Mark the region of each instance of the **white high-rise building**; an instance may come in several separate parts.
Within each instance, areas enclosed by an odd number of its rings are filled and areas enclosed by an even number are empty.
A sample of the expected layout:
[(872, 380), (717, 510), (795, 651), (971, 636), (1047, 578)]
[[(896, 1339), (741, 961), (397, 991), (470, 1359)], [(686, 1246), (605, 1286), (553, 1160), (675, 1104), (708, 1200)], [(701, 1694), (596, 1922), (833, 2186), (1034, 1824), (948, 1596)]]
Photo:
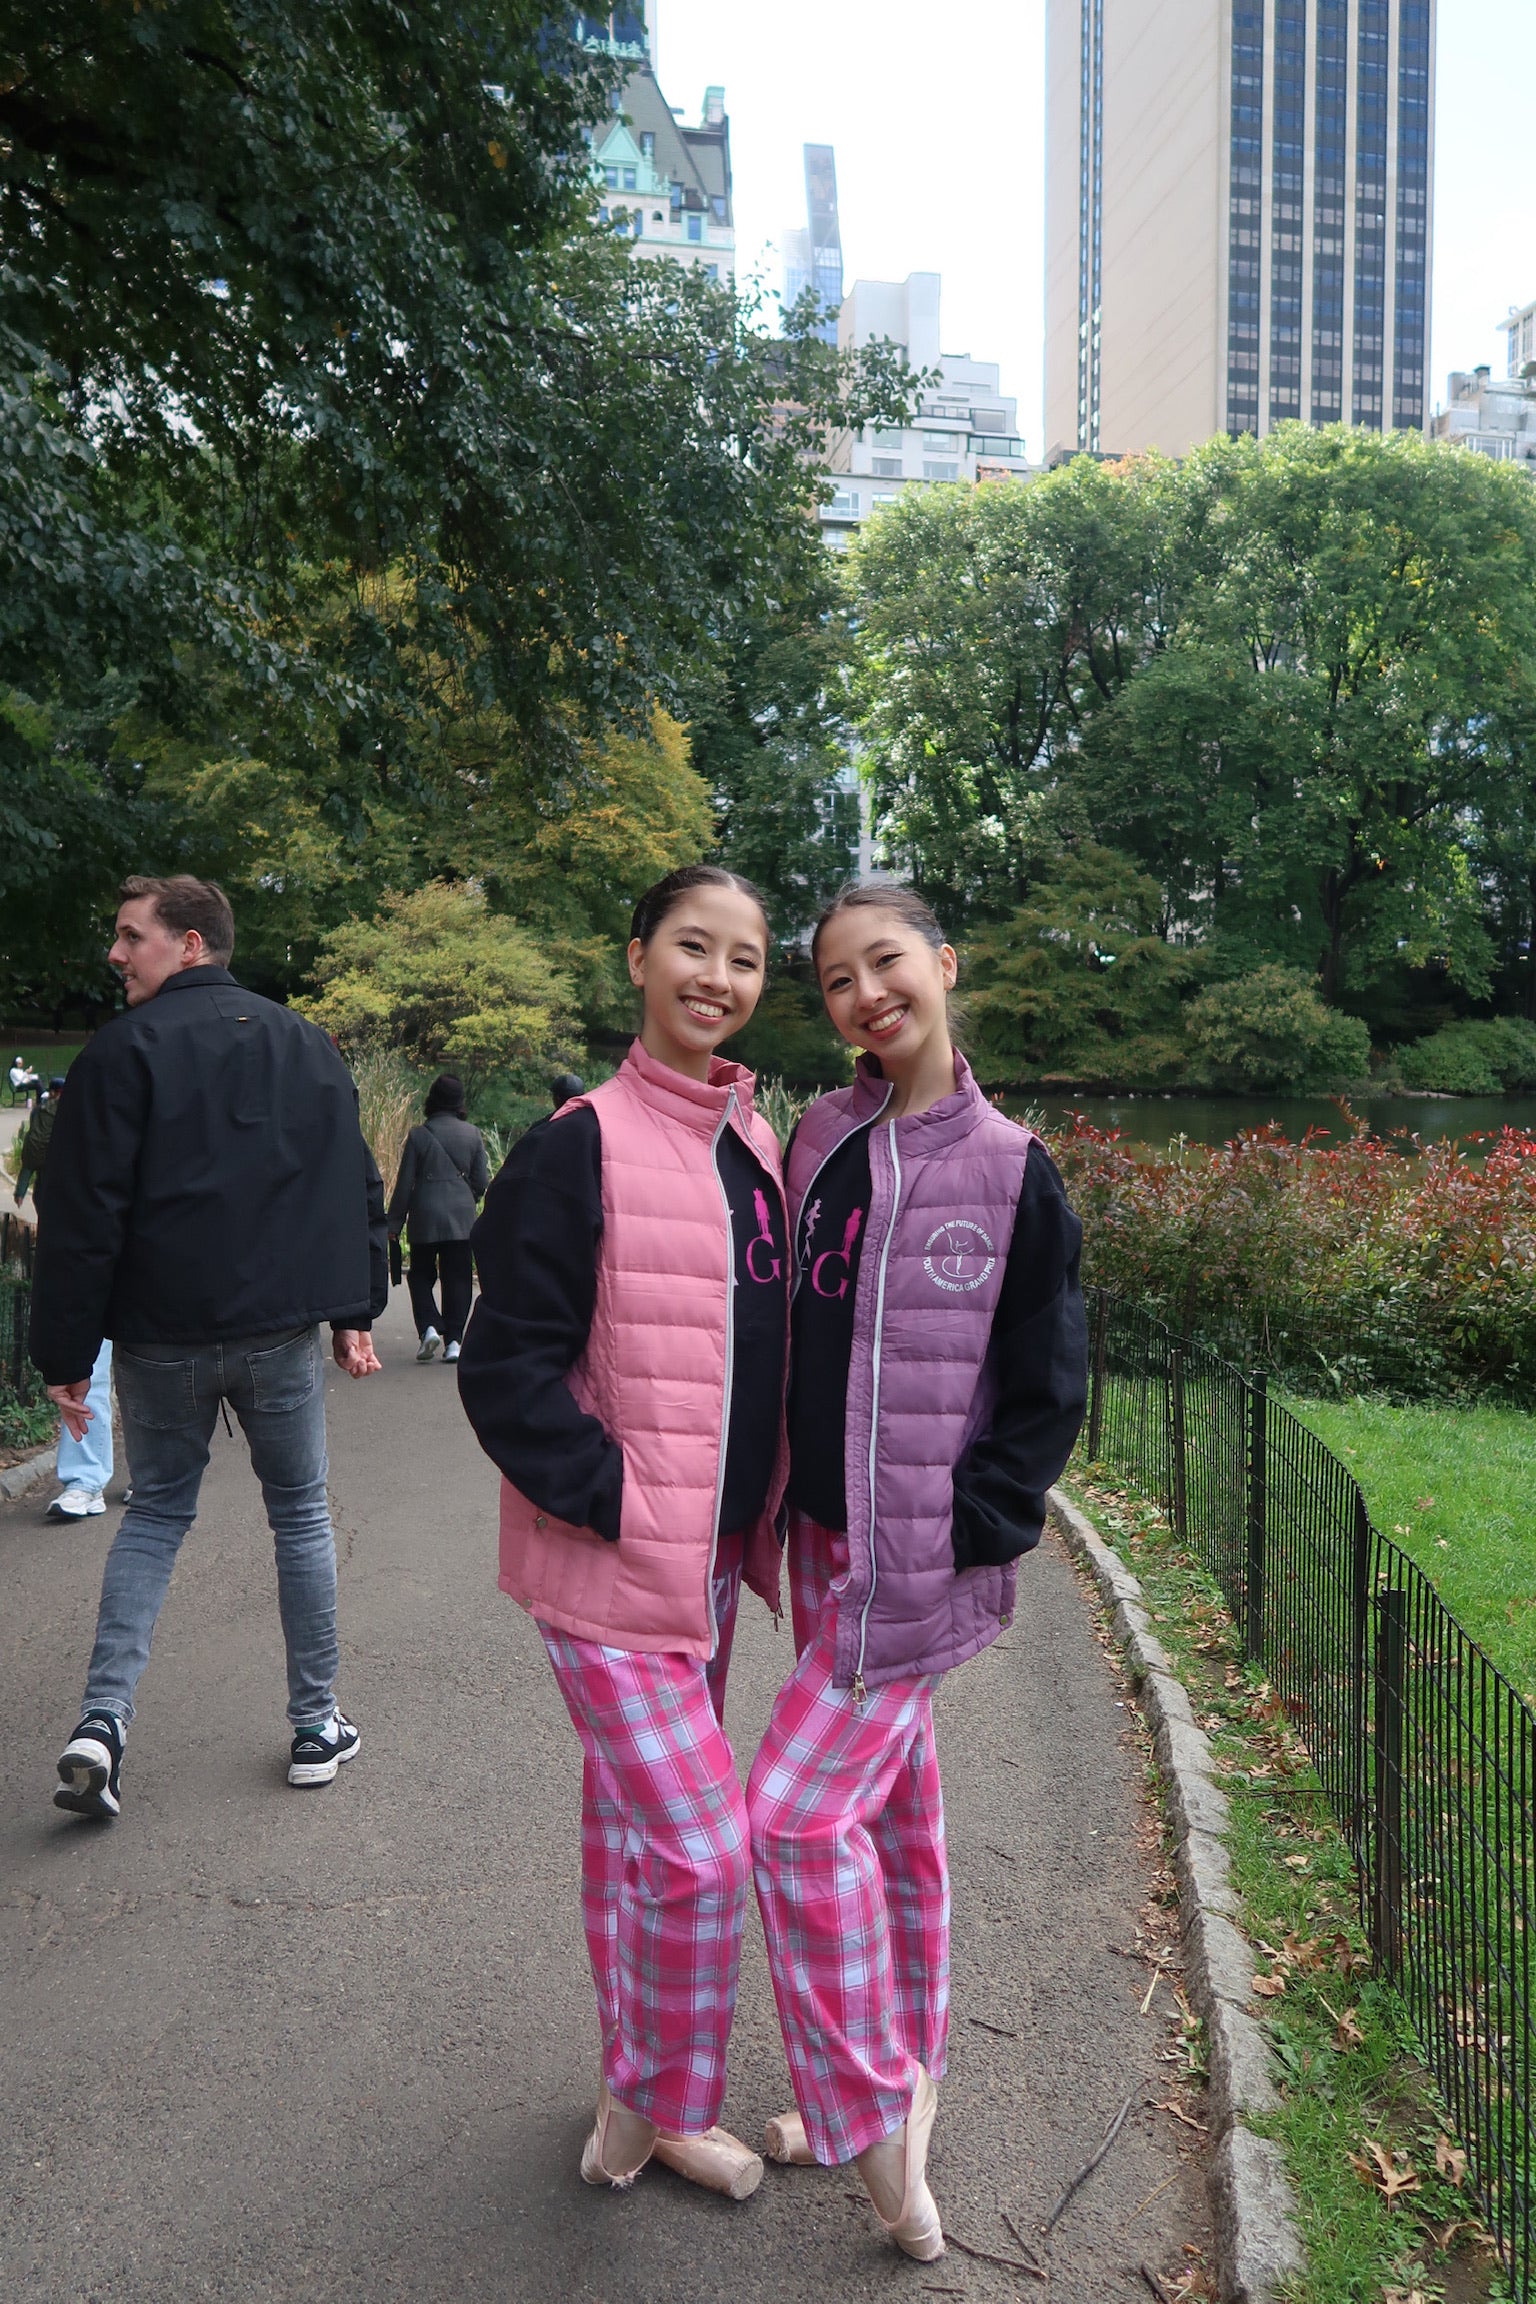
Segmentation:
[(1216, 432), (1263, 434), (1286, 419), (1422, 431), (1427, 417), (1436, 0), (1047, 0), (1047, 438), (1051, 460), (1078, 450), (1111, 455), (1157, 448), (1176, 456)]
[(1519, 309), (1511, 307), (1508, 319), (1499, 325), (1506, 336), (1508, 351), (1508, 376), (1512, 379), (1525, 377), (1536, 361), (1536, 302)]
[(914, 370), (934, 372), (922, 393), (919, 410), (909, 426), (843, 435), (828, 461), (836, 492), (821, 514), (829, 542), (838, 543), (872, 514), (879, 514), (909, 486), (1029, 477), (1031, 472), (1018, 431), (1016, 398), (1001, 393), (999, 364), (942, 352), (940, 328), (941, 275), (915, 272), (902, 282), (856, 280), (843, 301), (838, 328), (839, 345), (857, 348), (883, 338), (903, 346)]

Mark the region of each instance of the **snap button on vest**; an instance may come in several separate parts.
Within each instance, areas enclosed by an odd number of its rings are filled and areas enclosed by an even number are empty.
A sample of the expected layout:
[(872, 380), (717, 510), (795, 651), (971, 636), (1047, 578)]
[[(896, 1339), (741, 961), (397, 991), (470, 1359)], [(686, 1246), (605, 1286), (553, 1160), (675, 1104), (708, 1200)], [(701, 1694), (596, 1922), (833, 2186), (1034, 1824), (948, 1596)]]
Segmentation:
[(539, 1528), (544, 1528), (547, 1524), (547, 1515), (540, 1513), (535, 1516), (535, 1526)]

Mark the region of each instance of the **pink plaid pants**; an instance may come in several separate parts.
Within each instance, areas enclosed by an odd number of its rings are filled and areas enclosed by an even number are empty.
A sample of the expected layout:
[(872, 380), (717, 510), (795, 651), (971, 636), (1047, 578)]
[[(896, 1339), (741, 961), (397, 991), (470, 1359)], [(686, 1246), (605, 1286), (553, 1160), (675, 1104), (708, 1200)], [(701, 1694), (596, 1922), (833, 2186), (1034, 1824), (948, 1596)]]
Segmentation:
[(749, 1867), (746, 1809), (731, 1747), (720, 1722), (740, 1588), (741, 1540), (722, 1540), (714, 1585), (718, 1651), (710, 1663), (679, 1654), (638, 1654), (576, 1639), (540, 1625), (556, 1678), (583, 1748), (582, 1911), (598, 2006), (604, 2075), (615, 2100), (672, 2134), (701, 2135), (717, 2122), (725, 2092), (727, 2044), (735, 2007)]
[(794, 1513), (789, 1534), (791, 1592), (798, 1662), (780, 1692), (747, 1788), (754, 1871), (775, 1995), (796, 2098), (812, 2149), (822, 2164), (842, 2163), (899, 2127), (911, 2107), (918, 2063), (939, 2079), (946, 2062), (949, 1984), (949, 1897), (942, 1800), (930, 1708), (937, 1675), (914, 1675), (872, 1688), (861, 1707), (831, 1682), (837, 1615), (848, 1567), (847, 1538)]

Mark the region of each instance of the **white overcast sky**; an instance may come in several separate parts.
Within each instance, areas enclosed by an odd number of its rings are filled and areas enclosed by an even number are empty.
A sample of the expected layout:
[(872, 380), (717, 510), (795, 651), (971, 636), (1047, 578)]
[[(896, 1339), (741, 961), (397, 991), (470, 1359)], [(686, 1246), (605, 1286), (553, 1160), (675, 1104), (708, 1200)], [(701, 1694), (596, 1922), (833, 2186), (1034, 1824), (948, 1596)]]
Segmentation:
[[(943, 349), (1001, 361), (1003, 390), (1016, 395), (1029, 451), (1041, 451), (1044, 0), (975, 0), (953, 9), (898, 0), (775, 0), (770, 8), (735, 0), (656, 0), (658, 74), (669, 101), (695, 120), (706, 84), (723, 83), (731, 121), (739, 266), (762, 262), (775, 289), (782, 228), (805, 222), (801, 145), (823, 141), (835, 145), (846, 277), (901, 278), (914, 269), (943, 274)], [(1510, 305), (1536, 299), (1536, 0), (1440, 0), (1433, 389), (1442, 398), (1448, 370), (1488, 361), (1502, 374), (1504, 343), (1495, 326)]]

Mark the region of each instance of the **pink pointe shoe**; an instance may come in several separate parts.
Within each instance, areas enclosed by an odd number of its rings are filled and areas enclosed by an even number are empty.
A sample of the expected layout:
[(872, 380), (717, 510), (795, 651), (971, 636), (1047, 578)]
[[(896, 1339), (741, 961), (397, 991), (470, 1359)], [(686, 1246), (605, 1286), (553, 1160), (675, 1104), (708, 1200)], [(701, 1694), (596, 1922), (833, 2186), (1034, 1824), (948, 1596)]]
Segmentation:
[(595, 2126), (584, 2147), (580, 2165), (581, 2180), (592, 2186), (607, 2184), (618, 2189), (627, 2189), (652, 2156), (659, 2135), (656, 2125), (618, 2104), (612, 2097), (605, 2079), (600, 2087)]
[(930, 2262), (942, 2257), (946, 2250), (938, 2210), (926, 2182), (925, 2171), (930, 2138), (937, 2107), (937, 2090), (927, 2071), (920, 2067), (908, 2118), (893, 2134), (866, 2148), (857, 2157), (859, 2172), (882, 2224), (905, 2253), (919, 2261)]
[(765, 2128), (765, 2149), (767, 2156), (780, 2165), (815, 2165), (814, 2155), (809, 2145), (801, 2114), (797, 2108), (770, 2118)]
[(740, 2202), (754, 2195), (762, 2181), (765, 2166), (761, 2157), (723, 2127), (716, 2126), (700, 2136), (657, 2135), (654, 2157), (684, 2179)]

